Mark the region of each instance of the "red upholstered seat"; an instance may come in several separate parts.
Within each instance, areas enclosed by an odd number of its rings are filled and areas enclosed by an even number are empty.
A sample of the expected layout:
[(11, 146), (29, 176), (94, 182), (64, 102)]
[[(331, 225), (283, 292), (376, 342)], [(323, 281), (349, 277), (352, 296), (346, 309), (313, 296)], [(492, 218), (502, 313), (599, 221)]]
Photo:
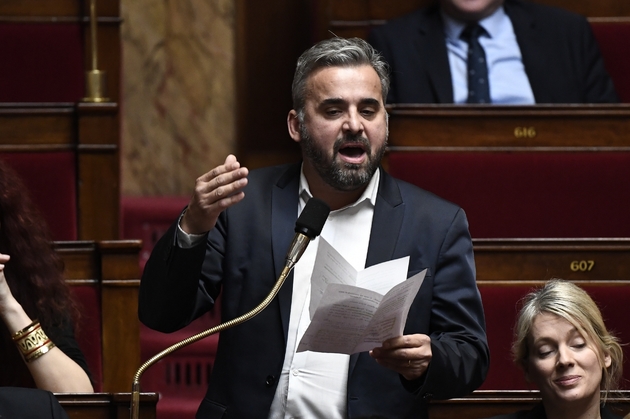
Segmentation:
[(603, 57), (606, 68), (612, 79), (616, 90), (622, 102), (630, 103), (630, 19), (626, 18), (605, 18), (603, 19), (591, 19), (590, 23)]
[(76, 240), (78, 236), (77, 228), (77, 188), (76, 155), (71, 151), (51, 152), (6, 152), (0, 153), (0, 158), (16, 170), (29, 190), (34, 203), (45, 219), (51, 231), (53, 240), (60, 241)]
[[(159, 419), (172, 419), (193, 418), (206, 392), (216, 353), (219, 336), (215, 334), (179, 350), (169, 355), (145, 371), (141, 381), (142, 391), (156, 392), (160, 394), (160, 400), (157, 406), (157, 411)], [(161, 334), (141, 325), (141, 357), (143, 363), (164, 349), (173, 344), (218, 324), (218, 316), (208, 313), (185, 328), (172, 334)]]
[(2, 22), (0, 26), (0, 94), (0, 102), (78, 102), (84, 95), (84, 62), (82, 25), (78, 23), (12, 23)]
[[(534, 388), (525, 381), (522, 371), (512, 362), (510, 350), (513, 338), (513, 329), (519, 307), (518, 302), (534, 287), (526, 285), (491, 285), (483, 284), (480, 288), (486, 316), (487, 332), (490, 351), (490, 369), (486, 380), (480, 388), (486, 390), (505, 390), (528, 389)], [(624, 284), (616, 285), (590, 285), (581, 285), (599, 306), (608, 329), (618, 337), (622, 343), (630, 343), (630, 325), (621, 313), (625, 313), (630, 299), (630, 287)], [(630, 379), (630, 371), (624, 367), (624, 383)], [(629, 347), (624, 345), (625, 359), (630, 355)], [(621, 387), (627, 387), (623, 382)]]
[(513, 337), (513, 328), (517, 313), (517, 302), (532, 288), (528, 286), (479, 286), (486, 316), (486, 329), (490, 353), (490, 368), (487, 378), (480, 389), (530, 389), (524, 378), (523, 373), (512, 361), (510, 349)]
[[(146, 370), (141, 380), (142, 390), (160, 393), (160, 400), (157, 406), (158, 417), (162, 419), (170, 419), (193, 418), (206, 391), (216, 352), (219, 335), (213, 335), (173, 353)], [(143, 269), (155, 243), (178, 217), (189, 201), (189, 197), (179, 196), (148, 196), (142, 197), (122, 196), (121, 203), (122, 237), (126, 239), (143, 239), (143, 246), (140, 256), (140, 267)], [(165, 334), (154, 331), (141, 324), (140, 338), (142, 363), (167, 347), (219, 323), (220, 306), (216, 305), (214, 313), (208, 313), (180, 331), (170, 334)]]
[(154, 245), (170, 226), (177, 218), (189, 201), (189, 197), (181, 196), (123, 196), (121, 199), (121, 225), (122, 230), (120, 236), (124, 239), (139, 239), (143, 241), (143, 248), (140, 255), (140, 268), (143, 269)]
[(389, 156), (389, 172), (397, 177), (419, 186), (459, 205), (467, 212), (472, 236), (478, 238), (535, 238), (630, 237), (630, 224), (627, 220), (630, 209), (630, 189), (627, 185), (630, 174), (630, 152), (485, 152), (392, 152)]

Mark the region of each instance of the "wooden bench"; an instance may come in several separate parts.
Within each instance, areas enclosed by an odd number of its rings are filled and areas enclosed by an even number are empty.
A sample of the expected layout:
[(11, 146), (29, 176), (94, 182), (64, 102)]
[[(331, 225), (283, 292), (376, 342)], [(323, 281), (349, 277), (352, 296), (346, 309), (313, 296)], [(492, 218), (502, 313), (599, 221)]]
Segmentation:
[[(536, 391), (477, 391), (467, 397), (454, 399), (446, 401), (432, 401), (429, 407), (429, 419), (482, 419), (502, 414), (506, 414), (521, 410), (528, 410), (540, 402), (540, 394)], [(609, 396), (607, 404), (615, 414), (622, 416), (630, 412), (630, 392), (622, 391), (617, 394)]]
[(137, 315), (137, 305), (139, 282), (138, 256), (141, 248), (141, 241), (78, 241), (56, 242), (55, 246), (61, 256), (65, 266), (64, 276), (80, 306), (82, 318), (76, 329), (77, 340), (87, 360), (95, 386), (95, 391), (116, 392), (130, 391), (134, 374), (140, 365), (139, 323)]
[[(71, 419), (130, 419), (131, 392), (121, 393), (69, 394), (55, 394), (61, 405)], [(141, 393), (139, 402), (139, 419), (156, 419), (156, 404), (158, 401), (158, 395), (154, 393)]]
[(565, 105), (543, 104), (532, 106), (508, 106), (496, 105), (491, 107), (471, 105), (416, 105), (393, 104), (388, 106), (390, 117), (390, 150), (398, 152), (448, 151), (630, 151), (630, 143), (627, 135), (630, 131), (630, 104), (585, 104)]
[(391, 105), (390, 110), (390, 144), (385, 166), (391, 174), (430, 191), (461, 206), (467, 212), (473, 237), (527, 237), (630, 237), (630, 224), (623, 222), (630, 209), (630, 190), (624, 187), (623, 179), (630, 178), (630, 144), (626, 134), (630, 132), (630, 105), (582, 105), (494, 106), (490, 108), (435, 105)]

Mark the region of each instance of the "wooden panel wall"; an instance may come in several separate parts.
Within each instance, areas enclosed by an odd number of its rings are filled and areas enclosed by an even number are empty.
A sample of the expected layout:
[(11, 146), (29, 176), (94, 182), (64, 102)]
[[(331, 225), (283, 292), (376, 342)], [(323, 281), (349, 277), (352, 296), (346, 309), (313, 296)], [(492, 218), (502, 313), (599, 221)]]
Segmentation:
[(464, 150), (487, 151), (492, 150), (531, 151), (538, 149), (565, 151), (578, 149), (594, 151), (629, 150), (628, 136), (630, 129), (630, 105), (624, 104), (605, 105), (597, 104), (516, 106), (494, 105), (490, 107), (471, 105), (416, 105), (394, 104), (388, 106), (390, 117), (390, 151)]
[[(44, 2), (36, 0), (3, 0), (0, 4), (0, 23), (57, 24), (80, 23), (83, 27), (85, 70), (91, 70), (91, 44), (89, 18), (89, 8), (90, 0), (57, 0)], [(120, 69), (121, 65), (120, 52), (120, 30), (121, 20), (118, 0), (97, 1), (97, 16), (98, 28), (97, 32), (98, 52), (98, 69), (107, 72), (108, 97), (114, 102), (118, 102), (120, 95)], [(50, 63), (52, 67), (56, 63)]]
[(473, 239), (478, 285), (522, 284), (541, 285), (545, 279), (556, 277), (582, 284), (606, 283), (627, 285), (630, 281), (630, 240), (626, 239)]
[(120, 189), (119, 180), (119, 151), (118, 104), (113, 102), (94, 104), (80, 102), (76, 104), (65, 103), (31, 104), (0, 104), (0, 153), (20, 152), (37, 153), (63, 150), (74, 151), (77, 157), (76, 161), (78, 217), (77, 221), (78, 239), (85, 240), (105, 240), (118, 238)]
[[(131, 393), (118, 393), (107, 393), (87, 394), (67, 393), (55, 395), (64, 409), (70, 419), (130, 419)], [(139, 401), (139, 419), (155, 419), (157, 415), (156, 411), (156, 407), (159, 397), (158, 393), (141, 393)]]
[[(118, 102), (120, 97), (120, 13), (118, 0), (97, 1), (97, 13), (98, 69), (106, 73), (108, 102), (100, 103), (81, 102), (83, 94), (78, 94), (73, 103), (60, 103), (53, 101), (45, 103), (3, 103), (0, 107), (0, 117), (2, 124), (0, 130), (0, 152), (22, 151), (33, 152), (56, 150), (71, 150), (77, 153), (77, 222), (78, 238), (84, 240), (98, 240), (117, 239), (119, 234), (120, 156), (120, 127)], [(92, 69), (89, 11), (90, 0), (59, 0), (42, 2), (37, 0), (3, 0), (0, 4), (0, 24), (25, 25), (80, 25), (82, 29), (82, 51), (75, 52), (83, 56), (84, 68), (77, 69), (78, 75)], [(41, 69), (34, 69), (39, 77), (47, 77), (46, 68), (54, 67), (56, 62), (49, 62)], [(54, 84), (56, 80), (46, 80), (44, 85)]]
[(237, 155), (245, 165), (251, 168), (292, 161), (299, 157), (299, 149), (288, 135), (286, 120), (289, 111), (292, 107), (291, 94), (291, 84), (296, 61), (300, 54), (310, 46), (310, 40), (308, 20), (309, 9), (307, 0), (275, 0), (271, 2), (255, 0), (236, 0), (237, 15), (236, 28), (237, 108)]
[(94, 242), (90, 241), (58, 242), (55, 247), (61, 256), (65, 266), (64, 277), (71, 287), (94, 283), (98, 288), (101, 300), (102, 360), (103, 381), (102, 386), (104, 392), (123, 392), (130, 391), (134, 375), (140, 364), (139, 322), (137, 315), (138, 288), (140, 284), (138, 262), (141, 242), (136, 240), (108, 241)]

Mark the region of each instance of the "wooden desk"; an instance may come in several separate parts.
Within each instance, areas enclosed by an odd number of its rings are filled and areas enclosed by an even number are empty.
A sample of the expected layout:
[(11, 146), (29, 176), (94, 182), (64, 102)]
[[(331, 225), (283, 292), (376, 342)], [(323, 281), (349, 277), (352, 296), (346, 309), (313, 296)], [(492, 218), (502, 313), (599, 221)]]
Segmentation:
[[(65, 265), (64, 277), (71, 287), (78, 288), (83, 287), (101, 299), (88, 307), (82, 315), (85, 325), (79, 325), (77, 339), (85, 353), (86, 349), (100, 351), (101, 365), (94, 367), (94, 359), (87, 361), (92, 363), (90, 367), (102, 371), (102, 391), (117, 392), (131, 390), (133, 377), (140, 363), (139, 321), (137, 315), (138, 290), (140, 281), (138, 262), (141, 240), (128, 240), (124, 241), (106, 241), (56, 242), (56, 247)], [(99, 336), (93, 333), (100, 333), (100, 347), (93, 348)], [(100, 378), (99, 371), (93, 371), (94, 378)], [(100, 324), (91, 324), (100, 320)]]
[(390, 117), (390, 151), (395, 152), (419, 151), (514, 150), (530, 151), (559, 149), (566, 151), (571, 149), (595, 151), (630, 150), (630, 105), (538, 105), (534, 106), (430, 105), (388, 105)]
[(583, 283), (598, 283), (630, 284), (630, 239), (473, 239), (478, 285), (514, 284), (514, 282), (540, 284), (546, 279), (556, 277)]
[[(429, 407), (429, 419), (480, 419), (531, 408), (540, 401), (539, 391), (477, 391), (467, 397), (454, 399), (446, 401), (432, 401)], [(622, 416), (630, 412), (630, 392), (622, 391), (615, 395), (609, 396), (607, 403), (616, 414)]]
[(630, 175), (630, 105), (552, 105), (520, 106), (394, 105), (390, 106), (390, 147), (383, 164), (390, 174), (434, 193), (462, 207), (468, 215), (472, 237), (528, 237), (630, 237), (630, 227), (623, 221), (630, 210), (630, 190), (622, 184)]
[[(65, 394), (55, 394), (70, 419), (129, 419), (131, 416), (130, 412), (131, 400), (131, 393), (105, 393), (83, 394)], [(140, 393), (140, 419), (156, 419), (156, 406), (159, 396), (155, 393)]]

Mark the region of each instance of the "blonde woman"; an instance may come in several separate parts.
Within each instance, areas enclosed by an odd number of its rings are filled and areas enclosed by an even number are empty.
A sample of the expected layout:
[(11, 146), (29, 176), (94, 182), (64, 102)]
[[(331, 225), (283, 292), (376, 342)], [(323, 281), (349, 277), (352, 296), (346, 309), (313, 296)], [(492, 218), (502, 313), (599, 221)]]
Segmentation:
[(493, 417), (493, 419), (619, 419), (604, 406), (609, 391), (614, 390), (622, 374), (623, 353), (618, 341), (607, 330), (597, 305), (585, 291), (571, 282), (560, 280), (551, 280), (542, 287), (526, 296), (516, 324), (513, 351), (514, 360), (524, 371), (526, 379), (540, 389), (542, 402), (531, 410)]

